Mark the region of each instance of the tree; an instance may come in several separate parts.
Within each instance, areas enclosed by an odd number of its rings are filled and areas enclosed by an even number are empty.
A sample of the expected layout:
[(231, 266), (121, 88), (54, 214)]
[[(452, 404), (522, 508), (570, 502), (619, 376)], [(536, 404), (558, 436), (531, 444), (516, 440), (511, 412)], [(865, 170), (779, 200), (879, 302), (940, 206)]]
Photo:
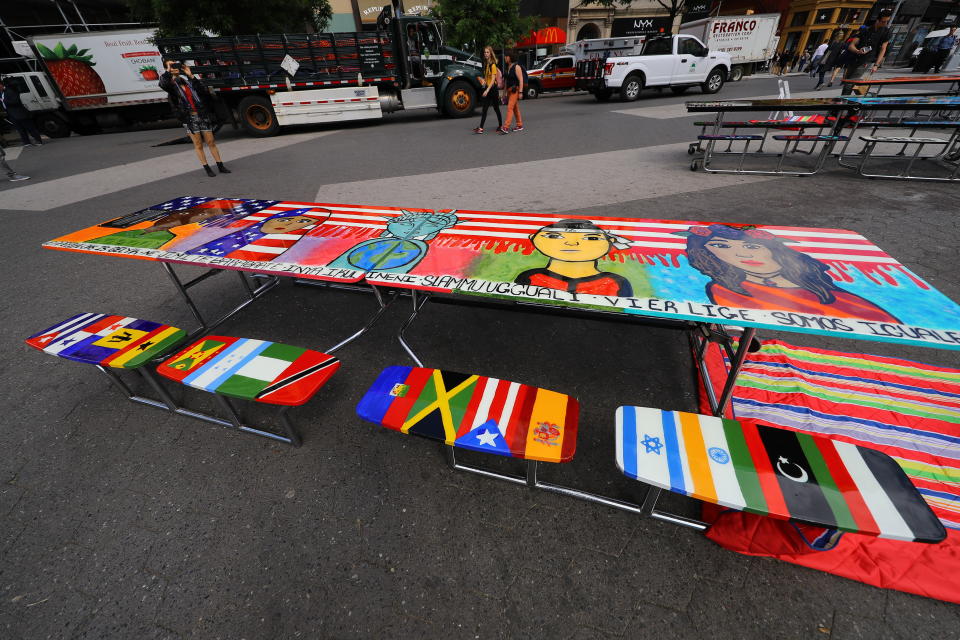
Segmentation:
[[(669, 15), (671, 21), (675, 21), (676, 16), (682, 14), (685, 9), (685, 0), (655, 0)], [(607, 7), (613, 7), (618, 4), (625, 7), (631, 5), (634, 0), (583, 0), (582, 5), (591, 4)]]
[(509, 46), (528, 35), (536, 27), (534, 18), (519, 16), (519, 0), (436, 0), (433, 10), (433, 14), (443, 20), (446, 43), (480, 54), (483, 47), (489, 45), (499, 49)]
[(332, 11), (329, 0), (126, 0), (133, 14), (142, 21), (159, 23), (158, 34), (165, 37), (198, 34), (204, 30), (224, 35), (318, 31), (324, 31), (332, 19)]

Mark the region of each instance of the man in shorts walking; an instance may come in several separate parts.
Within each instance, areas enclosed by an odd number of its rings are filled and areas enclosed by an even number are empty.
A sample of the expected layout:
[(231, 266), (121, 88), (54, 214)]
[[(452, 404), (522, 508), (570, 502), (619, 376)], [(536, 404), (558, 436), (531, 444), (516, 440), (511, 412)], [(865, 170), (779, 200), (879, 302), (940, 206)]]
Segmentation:
[(195, 151), (207, 175), (213, 178), (215, 174), (207, 162), (203, 148), (205, 143), (216, 163), (220, 173), (232, 173), (223, 164), (213, 133), (214, 120), (213, 99), (206, 87), (192, 73), (189, 67), (183, 63), (169, 60), (165, 63), (166, 71), (161, 77), (159, 83), (160, 88), (167, 92), (169, 101), (175, 115), (186, 130), (194, 146)]

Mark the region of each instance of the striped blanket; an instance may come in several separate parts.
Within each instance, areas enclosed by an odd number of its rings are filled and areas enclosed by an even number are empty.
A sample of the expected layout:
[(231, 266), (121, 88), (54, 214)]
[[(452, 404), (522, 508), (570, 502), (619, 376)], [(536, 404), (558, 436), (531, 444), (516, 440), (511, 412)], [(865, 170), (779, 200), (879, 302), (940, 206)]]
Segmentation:
[[(960, 371), (903, 360), (801, 347), (770, 339), (745, 364), (734, 392), (733, 409), (738, 419), (818, 434), (883, 451), (899, 463), (948, 530), (948, 539), (939, 545), (907, 543), (849, 534), (832, 550), (817, 552), (796, 541), (796, 529), (765, 522), (750, 514), (726, 512), (716, 520), (708, 535), (724, 546), (741, 552), (774, 556), (887, 588), (894, 588), (960, 603), (960, 508)], [(708, 364), (715, 385), (723, 381), (728, 363), (717, 348), (710, 350)]]

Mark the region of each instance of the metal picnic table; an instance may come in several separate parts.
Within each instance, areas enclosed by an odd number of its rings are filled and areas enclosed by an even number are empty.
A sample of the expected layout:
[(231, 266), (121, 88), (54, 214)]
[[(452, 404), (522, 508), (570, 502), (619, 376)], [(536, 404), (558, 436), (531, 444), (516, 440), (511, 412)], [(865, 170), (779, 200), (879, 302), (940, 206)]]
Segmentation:
[[(753, 345), (757, 328), (960, 350), (960, 307), (860, 234), (847, 230), (530, 213), (416, 209), (379, 206), (182, 196), (60, 237), (43, 245), (51, 249), (152, 260), (161, 264), (207, 331), (188, 288), (172, 271), (172, 265), (208, 266), (212, 271), (237, 270), (248, 289), (249, 299), (235, 311), (263, 295), (282, 276), (365, 288), (375, 294), (380, 306), (369, 322), (346, 341), (358, 338), (388, 307), (379, 289), (409, 293), (412, 308), (396, 337), (417, 365), (423, 364), (403, 336), (428, 301), (462, 303), (661, 324), (686, 331), (715, 416), (724, 416), (739, 372)], [(537, 483), (530, 485), (695, 527), (703, 523), (655, 511), (657, 489), (640, 506), (568, 487)], [(730, 361), (729, 373), (719, 396), (714, 393), (703, 354), (711, 343), (718, 343)], [(270, 279), (253, 290), (244, 272)], [(727, 331), (729, 326), (743, 329), (739, 338)]]

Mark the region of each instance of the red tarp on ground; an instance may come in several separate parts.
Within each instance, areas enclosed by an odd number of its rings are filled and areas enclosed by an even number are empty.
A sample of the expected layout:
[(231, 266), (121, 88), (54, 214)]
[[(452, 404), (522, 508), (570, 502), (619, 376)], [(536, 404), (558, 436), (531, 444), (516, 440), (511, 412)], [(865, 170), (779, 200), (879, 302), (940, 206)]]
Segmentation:
[[(885, 588), (895, 589), (960, 604), (960, 371), (903, 360), (793, 346), (777, 340), (764, 341), (762, 350), (749, 356), (734, 391), (733, 404), (737, 419), (823, 435), (883, 451), (896, 459), (948, 530), (948, 539), (937, 545), (886, 540), (846, 532), (830, 550), (817, 550), (817, 537), (825, 530), (712, 506), (704, 507), (704, 519), (712, 524), (706, 535), (725, 548), (745, 554), (769, 556)], [(709, 373), (715, 384), (725, 379), (727, 363), (716, 345), (711, 345), (708, 356)], [(704, 397), (701, 411), (710, 413)]]

